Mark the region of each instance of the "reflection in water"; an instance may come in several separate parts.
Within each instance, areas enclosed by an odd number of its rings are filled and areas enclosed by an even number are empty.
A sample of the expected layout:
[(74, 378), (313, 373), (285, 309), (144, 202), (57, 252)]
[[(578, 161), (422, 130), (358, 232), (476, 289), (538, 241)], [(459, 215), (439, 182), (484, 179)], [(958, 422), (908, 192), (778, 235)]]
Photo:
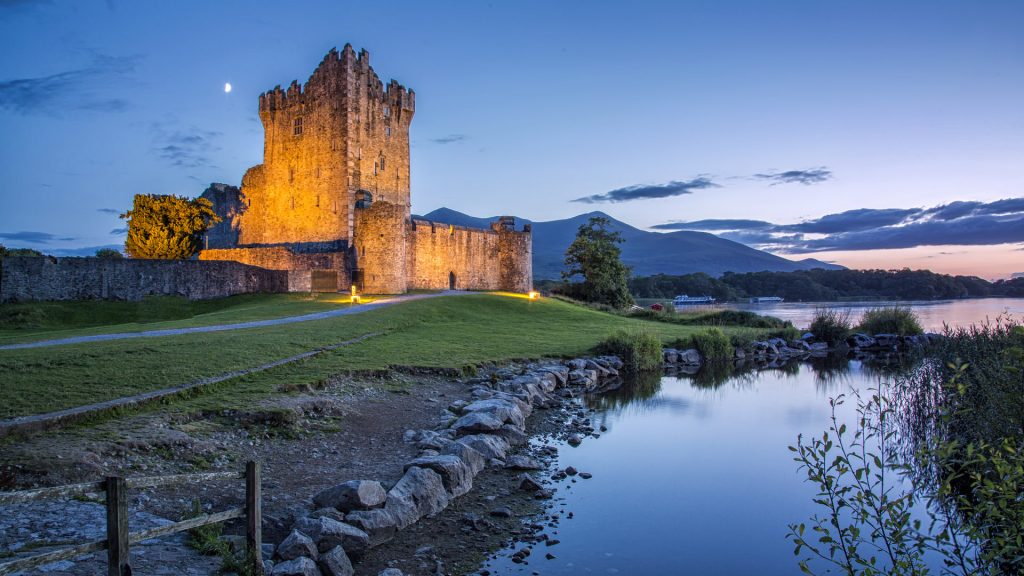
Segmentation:
[[(492, 575), (526, 575), (535, 570), (547, 575), (604, 574), (756, 574), (770, 576), (799, 574), (791, 544), (786, 540), (787, 524), (810, 517), (817, 509), (813, 503), (814, 487), (804, 482), (788, 449), (799, 434), (814, 435), (829, 427), (829, 397), (855, 389), (876, 389), (893, 369), (846, 358), (821, 358), (810, 363), (788, 362), (757, 370), (753, 365), (706, 366), (695, 373), (649, 374), (626, 380), (620, 388), (587, 398), (600, 439), (588, 438), (578, 447), (559, 445), (558, 465), (592, 473), (592, 479), (559, 482), (556, 510), (563, 518), (548, 530), (548, 536), (562, 542), (549, 550), (555, 558), (546, 560), (544, 547), (535, 548), (527, 566), (511, 562), (511, 549), (485, 564)], [(851, 422), (852, 414), (839, 414)]]

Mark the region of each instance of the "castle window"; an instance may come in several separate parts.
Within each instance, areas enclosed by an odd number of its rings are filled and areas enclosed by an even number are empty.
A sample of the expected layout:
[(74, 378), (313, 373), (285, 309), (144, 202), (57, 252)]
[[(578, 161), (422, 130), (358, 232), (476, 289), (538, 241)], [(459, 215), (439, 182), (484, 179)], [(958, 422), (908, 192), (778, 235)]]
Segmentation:
[(392, 136), (391, 135), (391, 127), (389, 126), (387, 127), (385, 127), (385, 135), (388, 137)]
[(316, 195), (315, 205), (316, 207), (320, 207), (320, 195)]
[(293, 133), (296, 137), (303, 133), (303, 117), (296, 117), (293, 122)]
[(384, 171), (385, 169), (385, 158), (382, 154), (379, 161), (380, 167), (380, 171)]
[(390, 117), (390, 107), (385, 105), (383, 108), (383, 116), (386, 118)]

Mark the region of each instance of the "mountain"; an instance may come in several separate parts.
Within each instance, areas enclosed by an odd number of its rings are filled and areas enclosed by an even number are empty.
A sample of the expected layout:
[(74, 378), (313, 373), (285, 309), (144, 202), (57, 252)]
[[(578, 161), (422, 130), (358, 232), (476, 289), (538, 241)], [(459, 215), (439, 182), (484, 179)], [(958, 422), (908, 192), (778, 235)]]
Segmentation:
[[(558, 279), (562, 270), (565, 251), (576, 235), (578, 228), (592, 217), (601, 216), (611, 220), (611, 229), (620, 232), (624, 241), (621, 246), (623, 261), (632, 268), (634, 276), (646, 276), (660, 273), (674, 275), (703, 272), (717, 277), (725, 272), (791, 271), (817, 268), (838, 269), (844, 268), (809, 258), (799, 261), (793, 261), (703, 232), (685, 231), (658, 233), (640, 230), (600, 212), (591, 212), (566, 219), (544, 222), (533, 222), (527, 219), (517, 218), (517, 224), (531, 223), (533, 232), (533, 266), (535, 279)], [(418, 218), (448, 224), (487, 229), (497, 218), (477, 218), (446, 208), (440, 208)]]

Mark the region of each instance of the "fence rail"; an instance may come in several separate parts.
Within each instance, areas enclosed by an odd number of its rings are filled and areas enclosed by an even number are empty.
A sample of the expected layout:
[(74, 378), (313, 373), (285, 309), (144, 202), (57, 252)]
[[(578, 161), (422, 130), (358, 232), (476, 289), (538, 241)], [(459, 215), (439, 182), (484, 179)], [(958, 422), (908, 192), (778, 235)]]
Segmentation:
[[(106, 538), (0, 563), (0, 576), (103, 550), (108, 552), (108, 576), (131, 576), (130, 545), (154, 538), (243, 517), (246, 519), (246, 547), (253, 564), (252, 574), (263, 575), (260, 546), (262, 541), (261, 484), (259, 462), (249, 461), (244, 473), (224, 472), (131, 478), (112, 476), (100, 482), (86, 483), (0, 494), (0, 504), (18, 504), (39, 500), (66, 499), (88, 494), (104, 493), (106, 506)], [(245, 478), (246, 501), (244, 506), (196, 517), (134, 533), (129, 532), (128, 523), (127, 490), (141, 488), (205, 482), (216, 480)]]

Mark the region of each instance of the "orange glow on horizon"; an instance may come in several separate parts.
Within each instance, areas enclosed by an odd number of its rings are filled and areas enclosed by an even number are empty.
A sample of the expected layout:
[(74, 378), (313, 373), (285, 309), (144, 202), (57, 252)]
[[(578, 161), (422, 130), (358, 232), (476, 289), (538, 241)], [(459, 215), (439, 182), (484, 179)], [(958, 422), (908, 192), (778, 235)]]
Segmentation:
[(989, 280), (1010, 278), (1012, 274), (1024, 272), (1024, 245), (1016, 244), (985, 246), (946, 245), (898, 249), (811, 253), (807, 254), (778, 254), (789, 259), (800, 260), (809, 257), (842, 265), (852, 269), (925, 269), (944, 274), (976, 276)]

